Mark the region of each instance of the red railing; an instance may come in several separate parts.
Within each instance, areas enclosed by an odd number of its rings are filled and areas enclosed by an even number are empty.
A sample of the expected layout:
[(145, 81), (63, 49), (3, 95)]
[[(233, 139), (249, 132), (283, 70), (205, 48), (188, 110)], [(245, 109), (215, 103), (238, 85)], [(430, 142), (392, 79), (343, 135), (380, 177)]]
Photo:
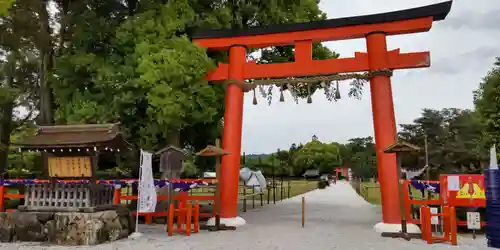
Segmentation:
[[(422, 206), (426, 206), (433, 205), (437, 206), (441, 205), (441, 200), (439, 199), (412, 199), (412, 194), (410, 190), (410, 186), (411, 184), (409, 180), (405, 180), (403, 183), (403, 190), (404, 198), (405, 196), (404, 202), (406, 213), (406, 217), (408, 222), (414, 224), (419, 224), (421, 223), (419, 218), (415, 218), (411, 215), (413, 215), (412, 205), (414, 205), (418, 207), (419, 211)], [(439, 181), (425, 181), (428, 183), (439, 183)]]
[[(182, 202), (180, 204), (187, 204), (187, 202), (191, 202), (210, 201), (215, 205), (215, 195), (189, 195), (188, 192), (181, 192), (180, 194), (173, 197), (173, 200)], [(0, 186), (0, 211), (4, 211), (5, 203), (5, 199), (24, 199), (26, 194), (14, 194), (8, 192), (8, 186)], [(120, 204), (124, 201), (138, 200), (137, 195), (122, 195), (122, 188), (115, 188), (114, 199), (114, 204)], [(168, 212), (164, 211), (158, 211), (160, 212), (140, 213), (139, 212), (139, 216), (143, 216), (145, 219), (145, 223), (147, 224), (151, 223), (153, 217), (164, 217), (168, 216)], [(199, 213), (199, 217), (210, 217), (215, 216), (215, 211), (211, 213)], [(157, 196), (157, 201), (168, 200), (168, 196), (162, 195)], [(6, 209), (5, 212), (11, 212), (16, 209)], [(36, 182), (42, 183), (46, 181), (41, 180)], [(137, 212), (133, 212), (133, 216), (137, 214)], [(74, 181), (68, 181), (71, 182), (76, 182)], [(208, 180), (211, 182), (213, 180)]]
[[(421, 212), (422, 239), (426, 241), (428, 244), (432, 244), (436, 242), (448, 242), (452, 245), (457, 246), (457, 231), (456, 216), (455, 207), (452, 207), (444, 205), (442, 213), (432, 213), (429, 206), (423, 206), (420, 208)], [(443, 235), (437, 237), (433, 235), (432, 230), (432, 217), (441, 217), (443, 224)]]
[[(412, 199), (410, 188), (411, 184), (409, 180), (404, 180), (403, 185), (404, 202), (406, 213), (406, 217), (408, 222), (414, 224), (421, 224), (421, 218), (415, 218), (412, 216), (413, 214), (412, 206), (416, 206), (420, 212), (421, 207), (426, 206), (442, 206), (446, 205), (442, 199), (441, 195), (435, 195), (438, 199)], [(468, 221), (461, 220), (456, 220), (456, 225), (461, 226), (466, 226)], [(447, 184), (439, 181), (423, 181), (423, 182), (443, 185)], [(482, 221), (480, 226), (486, 226), (486, 222)], [(457, 206), (453, 204), (446, 204), (455, 207), (460, 207), (462, 206)], [(466, 206), (469, 207), (479, 207), (476, 205)], [(444, 192), (442, 188), (440, 192)]]

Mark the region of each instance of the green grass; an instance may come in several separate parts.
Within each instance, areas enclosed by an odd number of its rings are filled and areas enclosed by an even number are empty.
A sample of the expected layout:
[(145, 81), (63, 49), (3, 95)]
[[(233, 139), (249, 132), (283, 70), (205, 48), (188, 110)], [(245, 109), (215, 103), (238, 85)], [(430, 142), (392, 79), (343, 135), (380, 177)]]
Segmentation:
[(361, 196), (370, 203), (380, 205), (381, 203), (380, 191), (380, 187), (378, 183), (367, 182), (364, 182), (360, 183), (360, 189), (359, 191)]
[[(380, 187), (378, 183), (368, 182), (363, 182), (358, 185), (360, 185), (360, 189), (359, 191), (361, 196), (370, 203), (380, 205), (381, 203), (380, 191)], [(411, 186), (410, 187), (410, 192), (414, 200), (415, 199), (422, 199), (422, 193)]]
[[(269, 195), (269, 200), (273, 200), (274, 194), (276, 195), (276, 200), (281, 200), (282, 196), (281, 188), (283, 188), (283, 199), (303, 194), (316, 189), (317, 187), (317, 181), (296, 180), (288, 182), (289, 181), (284, 181), (282, 187), (279, 181), (276, 181), (276, 191), (274, 192), (272, 187), (269, 187), (269, 193), (267, 189), (263, 194), (263, 200), (267, 200)], [(246, 195), (247, 199), (252, 199), (251, 196), (256, 193), (252, 187), (244, 186), (243, 187), (243, 183), (240, 183), (239, 192), (239, 198), (243, 199)], [(193, 190), (192, 195), (213, 195), (216, 190), (212, 187), (204, 187)], [(258, 194), (255, 199), (260, 199)]]
[[(290, 181), (290, 190), (288, 187), (288, 183), (285, 181), (283, 184), (283, 197), (281, 197), (281, 189), (279, 185), (276, 189), (276, 200), (287, 199), (285, 198), (297, 196), (311, 191), (317, 189), (318, 185), (318, 181), (317, 181), (295, 180), (297, 181)], [(273, 200), (274, 193), (272, 188), (271, 187), (269, 194), (269, 200)], [(266, 191), (263, 198), (265, 200), (267, 200), (268, 194), (268, 192)], [(288, 194), (288, 189), (290, 192), (290, 194)]]

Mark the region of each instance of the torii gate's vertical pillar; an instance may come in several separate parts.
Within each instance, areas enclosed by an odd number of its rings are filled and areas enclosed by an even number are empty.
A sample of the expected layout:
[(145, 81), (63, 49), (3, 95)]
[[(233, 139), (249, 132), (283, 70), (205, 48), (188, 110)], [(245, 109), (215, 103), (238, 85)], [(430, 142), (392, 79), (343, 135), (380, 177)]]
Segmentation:
[[(394, 143), (397, 135), (391, 84), (390, 73), (388, 73), (389, 67), (386, 39), (386, 35), (381, 32), (367, 34), (366, 39), (370, 70), (373, 75), (370, 81), (371, 97), (376, 148), (382, 207), (382, 222), (375, 225), (375, 229), (380, 232), (397, 232), (401, 231), (401, 223), (400, 208), (398, 190), (398, 184), (399, 178), (396, 166), (396, 154), (387, 154), (382, 151)], [(416, 225), (408, 225), (408, 233), (420, 232)]]
[[(239, 84), (231, 83), (232, 80), (242, 82), (244, 81), (244, 69), (246, 62), (246, 47), (241, 45), (233, 45), (229, 50), (229, 60), (228, 83), (226, 90), (224, 125), (222, 143), (223, 151), (230, 153), (222, 158), (222, 163), (219, 180), (220, 200), (220, 209), (221, 223), (230, 226), (241, 226), (246, 224), (245, 220), (238, 216), (238, 201), (239, 179), (241, 144), (242, 134), (243, 106), (244, 92)], [(214, 225), (216, 221), (212, 217), (207, 223)]]

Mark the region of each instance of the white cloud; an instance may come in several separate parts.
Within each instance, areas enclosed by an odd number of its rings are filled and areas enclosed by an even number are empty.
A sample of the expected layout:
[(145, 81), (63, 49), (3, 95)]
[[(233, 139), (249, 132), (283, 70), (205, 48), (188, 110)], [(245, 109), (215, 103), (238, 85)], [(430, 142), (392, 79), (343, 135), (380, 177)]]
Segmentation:
[[(498, 25), (500, 6), (499, 0), (483, 0), (479, 1), (455, 0), (450, 14), (445, 20), (435, 23), (430, 32), (419, 34), (391, 37), (387, 40), (389, 49), (400, 48), (402, 52), (430, 51), (432, 64), (431, 68), (414, 70), (397, 71), (392, 79), (396, 117), (397, 123), (408, 123), (418, 116), (423, 108), (441, 109), (449, 107), (472, 108), (472, 91), (476, 89), (481, 79), (491, 67), (495, 57), (500, 55), (498, 43), (500, 39), (500, 29)], [(343, 142), (353, 137), (373, 136), (373, 130), (369, 88), (365, 87), (363, 99), (359, 100), (347, 98), (348, 85), (344, 84), (341, 88), (344, 98), (336, 103), (328, 102), (321, 92), (314, 94), (312, 104), (306, 104), (304, 99), (298, 106), (289, 95), (285, 103), (278, 103), (279, 94), (275, 92), (275, 97), (270, 107), (265, 100), (259, 97), (259, 105), (252, 105), (252, 93), (247, 93), (245, 98), (242, 151), (248, 153), (272, 152), (279, 148), (287, 149), (291, 143), (308, 142), (315, 133), (322, 141), (336, 141)], [(323, 0), (320, 5), (330, 18), (378, 13), (415, 7), (441, 2), (436, 0), (379, 0), (375, 1), (359, 0), (344, 1), (340, 0)], [(328, 47), (340, 53), (342, 57), (351, 57), (357, 51), (366, 51), (364, 39), (327, 43)]]

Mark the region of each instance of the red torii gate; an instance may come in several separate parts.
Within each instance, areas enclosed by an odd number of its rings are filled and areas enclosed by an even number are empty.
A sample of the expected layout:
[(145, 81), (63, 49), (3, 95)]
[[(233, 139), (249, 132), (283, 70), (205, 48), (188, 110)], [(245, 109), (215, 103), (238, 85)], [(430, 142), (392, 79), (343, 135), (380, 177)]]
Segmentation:
[(336, 182), (339, 178), (339, 175), (343, 175), (346, 181), (349, 182), (349, 171), (350, 169), (348, 167), (344, 166), (345, 167), (338, 168), (337, 167), (335, 171), (336, 177), (335, 175)]
[[(232, 153), (223, 157), (220, 180), (221, 200), (221, 221), (229, 225), (240, 225), (246, 222), (238, 216), (238, 188), (242, 129), (244, 84), (246, 79), (267, 78), (280, 78), (298, 76), (307, 76), (354, 72), (370, 72), (371, 97), (382, 205), (383, 222), (377, 228), (383, 231), (400, 231), (400, 217), (397, 180), (396, 159), (395, 154), (384, 154), (383, 150), (394, 143), (396, 135), (396, 129), (390, 76), (391, 70), (430, 67), (430, 52), (400, 53), (399, 49), (387, 52), (386, 36), (426, 32), (430, 30), (434, 21), (444, 20), (451, 8), (452, 1), (416, 8), (379, 14), (333, 19), (303, 23), (274, 25), (235, 30), (206, 30), (195, 32), (193, 39), (197, 44), (210, 50), (229, 50), (229, 64), (220, 63), (215, 71), (208, 73), (208, 81), (223, 81), (227, 83), (224, 121), (223, 150)], [(366, 38), (367, 53), (356, 52), (353, 58), (318, 60), (312, 60), (312, 43), (351, 39)], [(288, 45), (295, 45), (295, 61), (275, 64), (258, 64), (254, 61), (247, 62), (247, 48), (259, 48)]]

